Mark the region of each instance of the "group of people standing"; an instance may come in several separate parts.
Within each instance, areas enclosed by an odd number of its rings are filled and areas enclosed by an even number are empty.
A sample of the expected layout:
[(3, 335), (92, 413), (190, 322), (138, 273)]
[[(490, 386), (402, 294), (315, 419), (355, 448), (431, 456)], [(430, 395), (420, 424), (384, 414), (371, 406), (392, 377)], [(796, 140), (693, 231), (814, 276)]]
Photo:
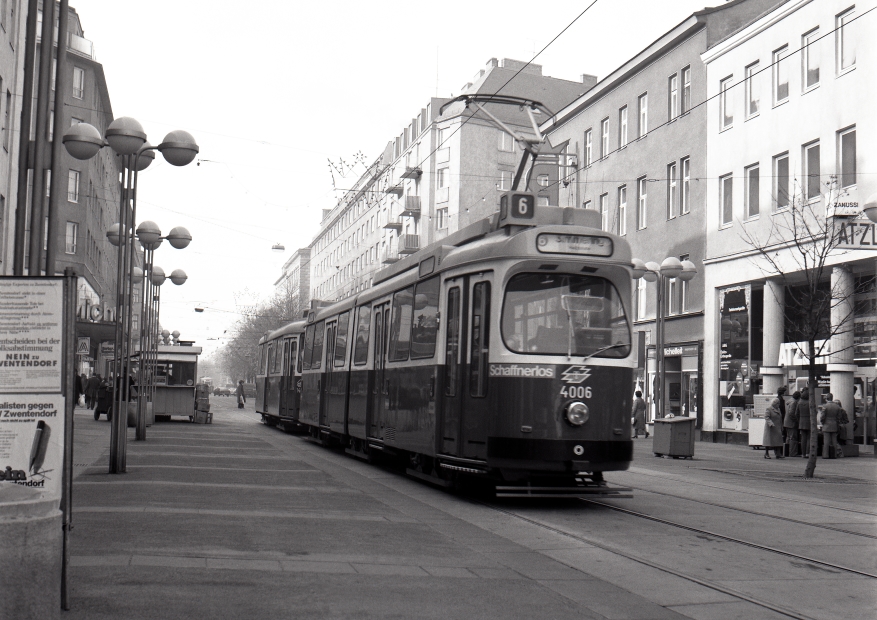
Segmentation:
[[(765, 426), (762, 443), (765, 449), (764, 458), (771, 459), (769, 450), (773, 449), (775, 458), (783, 459), (784, 445), (789, 457), (809, 457), (811, 425), (809, 389), (805, 388), (792, 394), (792, 400), (787, 402), (786, 397), (787, 389), (784, 385), (778, 389), (777, 394), (765, 412)], [(823, 458), (835, 459), (838, 452), (838, 435), (849, 421), (848, 415), (839, 401), (835, 401), (832, 393), (825, 393), (825, 406), (819, 406), (817, 417), (817, 431), (823, 434)]]
[(82, 396), (84, 395), (84, 404), (86, 408), (93, 409), (97, 401), (98, 394), (98, 390), (103, 380), (100, 374), (93, 374), (88, 378), (84, 372), (79, 376), (74, 378), (76, 402), (79, 403)]

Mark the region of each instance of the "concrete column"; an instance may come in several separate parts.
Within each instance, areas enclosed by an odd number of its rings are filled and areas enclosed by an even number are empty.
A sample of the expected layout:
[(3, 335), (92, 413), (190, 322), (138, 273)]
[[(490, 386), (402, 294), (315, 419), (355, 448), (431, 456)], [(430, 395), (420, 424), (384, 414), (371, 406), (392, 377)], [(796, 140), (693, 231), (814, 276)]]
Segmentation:
[(853, 311), (854, 279), (850, 270), (844, 266), (833, 267), (831, 276), (832, 296), (831, 327), (834, 334), (831, 340), (831, 348), (832, 352), (828, 366), (831, 391), (836, 400), (840, 400), (851, 419), (854, 411), (854, 386), (853, 379), (856, 366), (854, 362), (853, 339)]
[(765, 282), (763, 300), (763, 364), (761, 370), (763, 380), (762, 393), (767, 394), (776, 394), (778, 388), (784, 384), (783, 370), (778, 364), (780, 350), (784, 335), (784, 286), (780, 280), (770, 279)]

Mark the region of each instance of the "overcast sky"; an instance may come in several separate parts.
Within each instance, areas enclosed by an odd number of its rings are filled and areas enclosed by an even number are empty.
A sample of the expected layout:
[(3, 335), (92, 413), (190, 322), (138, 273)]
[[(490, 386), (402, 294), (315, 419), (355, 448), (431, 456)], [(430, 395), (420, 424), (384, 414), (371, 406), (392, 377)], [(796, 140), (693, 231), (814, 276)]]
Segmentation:
[[(307, 246), (316, 234), (322, 209), (333, 207), (337, 198), (327, 162), (350, 161), (361, 151), (370, 163), (433, 96), (455, 96), (492, 57), (529, 61), (547, 45), (534, 62), (543, 66), (543, 75), (577, 81), (584, 72), (601, 78), (695, 11), (723, 0), (600, 0), (570, 26), (591, 2), (447, 0), (437, 4), (395, 0), (320, 2), (253, 0), (245, 3), (198, 0), (70, 0), (104, 68), (115, 117), (130, 116), (142, 122), (151, 143), (156, 144), (173, 128), (192, 132), (200, 146), (199, 164), (176, 169), (159, 158), (139, 179), (137, 220), (154, 220), (165, 233), (178, 224), (187, 227), (195, 240), (182, 252), (163, 244), (154, 261), (168, 272), (182, 267), (190, 278), (181, 288), (167, 282), (162, 289), (161, 324), (213, 352), (225, 330), (232, 333), (240, 306), (268, 298), (282, 266), (296, 248)], [(348, 188), (362, 169), (346, 179), (335, 177), (337, 187)], [(270, 249), (276, 242), (286, 246), (283, 254)]]

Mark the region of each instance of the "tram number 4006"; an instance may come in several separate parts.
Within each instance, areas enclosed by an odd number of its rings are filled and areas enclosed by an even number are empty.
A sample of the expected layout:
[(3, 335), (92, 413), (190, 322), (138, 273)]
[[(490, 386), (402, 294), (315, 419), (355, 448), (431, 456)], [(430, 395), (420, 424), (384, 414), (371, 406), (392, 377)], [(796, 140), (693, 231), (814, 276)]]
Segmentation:
[(560, 395), (566, 398), (590, 399), (592, 396), (592, 388), (583, 386), (563, 386), (560, 391)]

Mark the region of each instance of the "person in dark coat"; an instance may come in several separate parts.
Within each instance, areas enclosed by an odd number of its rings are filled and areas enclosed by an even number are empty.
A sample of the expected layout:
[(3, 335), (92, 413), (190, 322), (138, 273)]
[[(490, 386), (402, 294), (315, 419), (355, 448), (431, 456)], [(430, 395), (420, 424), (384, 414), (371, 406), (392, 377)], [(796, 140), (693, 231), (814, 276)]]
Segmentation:
[(635, 398), (633, 402), (632, 415), (634, 426), (634, 440), (638, 437), (641, 432), (647, 439), (649, 435), (645, 425), (646, 404), (642, 397), (642, 392), (638, 389), (635, 393)]
[(801, 392), (799, 401), (796, 407), (796, 414), (801, 451), (801, 456), (805, 458), (809, 457), (811, 420), (810, 415), (809, 388), (804, 388)]
[(779, 407), (780, 399), (775, 397), (765, 411), (765, 425), (763, 435), (762, 443), (765, 449), (764, 458), (770, 459), (769, 449), (774, 449), (775, 458), (780, 459), (784, 458), (782, 454), (783, 439), (782, 438), (782, 427), (783, 423)]
[(239, 382), (236, 388), (235, 393), (237, 398), (238, 408), (244, 408), (244, 403), (246, 402), (246, 398), (243, 385), (243, 380), (239, 380)]
[[(782, 386), (777, 389), (777, 397), (779, 400), (779, 409), (781, 418), (784, 422), (787, 411), (786, 398), (787, 388), (786, 386)], [(786, 430), (784, 425), (780, 425), (782, 426), (782, 432), (783, 442), (786, 443)]]
[(86, 407), (89, 409), (93, 409), (95, 405), (97, 393), (97, 390), (100, 384), (100, 380), (98, 376), (93, 374), (88, 380), (86, 384), (85, 394), (86, 398)]
[(823, 434), (823, 458), (836, 458), (837, 448), (837, 436), (840, 417), (843, 410), (833, 399), (833, 395), (829, 393), (825, 395), (827, 401), (817, 419), (817, 427)]
[[(87, 374), (83, 373), (79, 376), (78, 381), (80, 385), (80, 395), (84, 395), (86, 391), (87, 383), (88, 379)], [(77, 401), (78, 403), (78, 398)]]
[(788, 451), (788, 456), (795, 457), (799, 454), (798, 432), (797, 411), (797, 407), (800, 400), (800, 392), (796, 391), (792, 396), (793, 400), (787, 406), (785, 417), (784, 415), (783, 425), (785, 432), (785, 443), (789, 446)]

